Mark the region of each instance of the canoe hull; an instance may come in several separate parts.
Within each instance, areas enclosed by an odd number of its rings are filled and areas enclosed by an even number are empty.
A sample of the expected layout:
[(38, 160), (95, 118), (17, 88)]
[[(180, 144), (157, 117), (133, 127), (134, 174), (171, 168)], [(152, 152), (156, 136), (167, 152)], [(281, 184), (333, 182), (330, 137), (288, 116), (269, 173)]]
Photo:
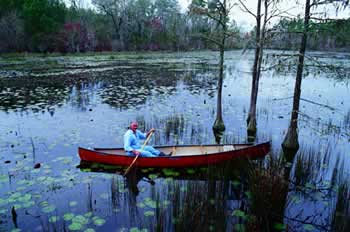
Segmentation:
[[(179, 156), (159, 157), (139, 157), (134, 165), (135, 166), (145, 168), (149, 167), (166, 168), (175, 168), (188, 167), (205, 166), (223, 163), (230, 160), (237, 158), (251, 158), (249, 159), (263, 158), (270, 150), (270, 142), (267, 142), (256, 145), (249, 146), (245, 148), (223, 152), (211, 154), (199, 155)], [(105, 153), (94, 150), (79, 148), (79, 153), (80, 159), (84, 161), (101, 163), (122, 166), (129, 166), (132, 162), (136, 156), (114, 155)]]

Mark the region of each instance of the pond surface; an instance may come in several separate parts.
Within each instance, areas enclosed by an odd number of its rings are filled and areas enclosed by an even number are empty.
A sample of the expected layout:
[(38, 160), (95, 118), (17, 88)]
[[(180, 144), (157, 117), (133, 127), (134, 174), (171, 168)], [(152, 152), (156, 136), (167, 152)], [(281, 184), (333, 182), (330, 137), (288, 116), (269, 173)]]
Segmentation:
[[(113, 167), (93, 165), (78, 168), (80, 160), (77, 154), (77, 147), (121, 147), (123, 135), (131, 121), (138, 120), (141, 131), (153, 127), (157, 129), (150, 143), (154, 145), (199, 144), (212, 144), (216, 142), (212, 129), (216, 114), (216, 93), (218, 52), (188, 52), (184, 53), (138, 53), (45, 57), (35, 56), (0, 58), (0, 231), (179, 231), (191, 228), (197, 231), (239, 231), (250, 230), (260, 223), (252, 201), (258, 194), (247, 175), (248, 164), (242, 165), (231, 164), (222, 168), (202, 168), (178, 170), (139, 170), (135, 178), (126, 179)], [(349, 54), (313, 52), (307, 55), (317, 62), (317, 67), (310, 61), (302, 86), (301, 114), (299, 124), (299, 138), (301, 147), (291, 168), (289, 189), (281, 194), (281, 200), (269, 203), (277, 216), (272, 226), (277, 230), (304, 231), (345, 230), (350, 216), (348, 179), (350, 170), (350, 85), (344, 70), (340, 74), (333, 70), (320, 67), (320, 63), (339, 65), (346, 70), (350, 65)], [(294, 65), (269, 69), (263, 73), (259, 89), (257, 117), (258, 128), (256, 142), (272, 141), (272, 151), (264, 161), (258, 161), (252, 165), (267, 165), (281, 156), (281, 145), (289, 123), (295, 76)], [(221, 143), (243, 143), (247, 142), (246, 121), (249, 104), (251, 77), (250, 69), (253, 61), (253, 52), (230, 51), (225, 54), (225, 75), (223, 91), (223, 116), (226, 128)], [(265, 62), (265, 67), (273, 66), (280, 59), (281, 51), (268, 51), (269, 57)], [(286, 64), (293, 64), (294, 60), (290, 59)]]

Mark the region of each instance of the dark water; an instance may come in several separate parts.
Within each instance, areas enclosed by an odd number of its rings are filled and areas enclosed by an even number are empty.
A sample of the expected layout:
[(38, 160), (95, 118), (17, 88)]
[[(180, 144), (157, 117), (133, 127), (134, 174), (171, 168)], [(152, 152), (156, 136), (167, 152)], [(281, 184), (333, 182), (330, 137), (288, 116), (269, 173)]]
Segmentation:
[[(153, 145), (187, 144), (211, 144), (216, 142), (211, 128), (215, 119), (217, 68), (218, 54), (214, 52), (192, 52), (194, 53), (104, 55), (99, 56), (2, 58), (0, 64), (0, 231), (57, 231), (179, 231), (191, 229), (198, 231), (267, 230), (311, 231), (342, 230), (347, 228), (345, 224), (350, 217), (348, 200), (349, 192), (347, 181), (350, 169), (350, 88), (346, 76), (337, 76), (334, 71), (311, 67), (302, 85), (302, 98), (309, 101), (301, 101), (301, 118), (299, 124), (299, 135), (301, 147), (293, 164), (289, 164), (292, 168), (287, 189), (278, 188), (278, 178), (268, 179), (270, 168), (261, 168), (255, 180), (247, 171), (252, 165), (269, 167), (281, 154), (280, 146), (289, 123), (295, 75), (293, 68), (284, 70), (271, 69), (263, 74), (258, 100), (258, 130), (256, 142), (272, 140), (272, 153), (263, 161), (258, 161), (251, 164), (229, 164), (224, 167), (177, 170), (140, 170), (134, 177), (127, 179), (120, 175), (123, 171), (108, 167), (91, 166), (77, 168), (80, 162), (77, 152), (77, 147), (111, 147), (122, 146), (122, 137), (130, 121), (138, 120), (142, 129), (157, 128), (156, 133), (151, 141)], [(227, 143), (246, 143), (246, 120), (249, 103), (251, 76), (249, 72), (254, 55), (233, 51), (226, 53), (223, 95), (223, 114), (226, 130), (221, 141)], [(310, 53), (311, 57), (348, 68), (350, 61), (348, 54), (332, 53)], [(270, 227), (261, 224), (259, 216), (265, 213), (259, 206), (260, 201), (271, 207), (273, 221)], [(279, 194), (265, 196), (264, 191)], [(32, 168), (38, 163), (42, 164), (39, 169)], [(265, 65), (272, 65), (272, 57)], [(262, 185), (264, 178), (269, 185)], [(274, 190), (265, 191), (268, 186)]]

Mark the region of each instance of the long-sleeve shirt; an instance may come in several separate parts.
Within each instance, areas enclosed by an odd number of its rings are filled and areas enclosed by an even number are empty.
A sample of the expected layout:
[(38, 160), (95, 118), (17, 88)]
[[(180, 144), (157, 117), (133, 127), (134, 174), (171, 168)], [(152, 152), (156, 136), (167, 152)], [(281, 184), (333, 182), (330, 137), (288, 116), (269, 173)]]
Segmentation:
[(139, 149), (141, 148), (140, 141), (140, 140), (145, 139), (146, 139), (146, 133), (142, 133), (141, 131), (137, 130), (136, 129), (136, 133), (133, 133), (133, 131), (129, 129), (124, 135), (124, 150), (128, 152), (134, 150)]

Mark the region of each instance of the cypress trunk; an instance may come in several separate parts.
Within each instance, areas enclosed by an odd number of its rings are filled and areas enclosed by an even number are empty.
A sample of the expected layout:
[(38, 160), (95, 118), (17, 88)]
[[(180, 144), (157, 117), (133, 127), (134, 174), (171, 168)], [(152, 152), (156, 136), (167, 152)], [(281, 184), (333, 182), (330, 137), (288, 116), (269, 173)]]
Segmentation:
[(302, 76), (303, 72), (304, 58), (306, 48), (308, 28), (309, 24), (310, 12), (310, 0), (306, 0), (305, 12), (304, 21), (304, 26), (299, 53), (299, 58), (298, 62), (296, 78), (295, 85), (293, 101), (293, 106), (290, 123), (287, 133), (283, 142), (282, 147), (284, 151), (292, 150), (297, 151), (299, 148), (298, 133), (297, 128), (298, 130), (298, 118), (301, 90)]
[(223, 132), (225, 129), (225, 127), (222, 116), (222, 94), (223, 76), (223, 72), (224, 54), (224, 46), (220, 46), (220, 70), (218, 82), (218, 86), (217, 91), (218, 89), (217, 96), (217, 112), (216, 119), (213, 126), (214, 133)]
[[(216, 138), (217, 141), (218, 137), (219, 136), (216, 136), (222, 134), (224, 130), (225, 132), (225, 127), (222, 116), (222, 88), (223, 82), (224, 62), (224, 52), (225, 48), (226, 30), (226, 16), (227, 18), (226, 12), (223, 12), (223, 18), (220, 19), (225, 21), (222, 25), (222, 31), (220, 49), (219, 73), (218, 86), (217, 91), (218, 89), (217, 96), (217, 112), (216, 119), (213, 126), (213, 130)], [(224, 5), (226, 6), (226, 1), (224, 1)]]
[(252, 84), (250, 102), (250, 106), (248, 115), (247, 120), (247, 127), (248, 141), (254, 141), (256, 136), (256, 108), (258, 89), (261, 61), (262, 57), (261, 50), (261, 41), (262, 43), (261, 34), (261, 0), (258, 0), (256, 23), (257, 21), (256, 28), (256, 45), (254, 61), (252, 73)]

